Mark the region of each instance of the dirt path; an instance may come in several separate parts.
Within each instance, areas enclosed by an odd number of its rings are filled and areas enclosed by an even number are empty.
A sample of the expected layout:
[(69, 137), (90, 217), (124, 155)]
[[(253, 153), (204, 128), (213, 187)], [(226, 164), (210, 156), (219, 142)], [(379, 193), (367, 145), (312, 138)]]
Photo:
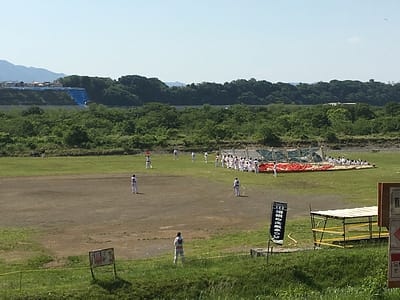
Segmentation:
[(86, 254), (90, 250), (114, 246), (117, 257), (130, 258), (148, 257), (171, 250), (173, 238), (177, 231), (182, 231), (186, 240), (209, 237), (212, 233), (228, 232), (234, 230), (246, 230), (259, 228), (269, 222), (271, 201), (288, 201), (288, 216), (293, 217), (302, 215), (309, 216), (309, 204), (319, 209), (339, 207), (346, 207), (338, 196), (332, 195), (301, 197), (258, 188), (245, 188), (243, 197), (234, 197), (232, 187), (202, 179), (186, 177), (138, 174), (139, 195), (131, 194), (129, 174), (114, 175), (69, 176), (49, 177), (9, 178), (0, 179), (0, 227), (34, 227), (43, 232), (39, 240), (55, 257), (63, 257)]

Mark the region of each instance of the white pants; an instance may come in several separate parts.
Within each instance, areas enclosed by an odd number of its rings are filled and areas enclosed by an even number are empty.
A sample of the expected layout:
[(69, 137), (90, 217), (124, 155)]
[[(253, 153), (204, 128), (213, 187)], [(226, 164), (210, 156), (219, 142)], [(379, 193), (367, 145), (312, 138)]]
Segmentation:
[(175, 249), (174, 258), (174, 264), (176, 264), (178, 259), (178, 256), (181, 256), (181, 260), (183, 264), (184, 262), (184, 250), (182, 249)]
[(235, 186), (234, 189), (235, 196), (240, 196), (240, 191), (238, 186)]

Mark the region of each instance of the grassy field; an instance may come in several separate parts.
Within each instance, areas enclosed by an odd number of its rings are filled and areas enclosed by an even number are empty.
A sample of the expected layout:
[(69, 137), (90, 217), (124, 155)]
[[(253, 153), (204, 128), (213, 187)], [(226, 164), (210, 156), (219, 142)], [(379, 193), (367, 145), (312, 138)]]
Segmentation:
[[(252, 174), (244, 173), (240, 176), (245, 180), (251, 177), (251, 184), (274, 189), (283, 189), (288, 192), (297, 194), (332, 193), (344, 195), (348, 201), (358, 203), (362, 205), (376, 205), (376, 190), (377, 182), (397, 182), (400, 176), (400, 165), (396, 163), (400, 157), (400, 152), (365, 152), (361, 153), (347, 152), (339, 153), (328, 153), (333, 156), (341, 155), (351, 159), (361, 158), (377, 166), (373, 169), (354, 171), (318, 172), (280, 174), (277, 180), (266, 180), (261, 176), (256, 177)], [(145, 163), (144, 155), (127, 156), (109, 156), (93, 157), (89, 156), (79, 157), (61, 157), (35, 158), (26, 157), (16, 158), (0, 157), (0, 177), (21, 176), (65, 175), (78, 174), (101, 174), (124, 173), (130, 174), (136, 170), (142, 170)], [(178, 162), (173, 160), (171, 155), (162, 155), (152, 154), (152, 161), (154, 168), (147, 172), (173, 175), (206, 177), (216, 181), (226, 181), (231, 180), (229, 176), (221, 176), (221, 172), (230, 173), (228, 169), (221, 169), (217, 172), (211, 172), (209, 166), (205, 164), (187, 164), (190, 159), (188, 154), (180, 156)], [(210, 158), (214, 155), (210, 154)]]
[[(0, 298), (7, 299), (400, 299), (400, 293), (395, 290), (386, 289), (387, 243), (362, 244), (352, 249), (325, 249), (274, 255), (267, 260), (263, 257), (253, 258), (246, 253), (236, 252), (227, 253), (221, 251), (244, 241), (256, 246), (265, 244), (267, 227), (253, 232), (237, 232), (213, 237), (208, 240), (196, 240), (187, 245), (193, 250), (184, 267), (171, 265), (170, 255), (159, 256), (151, 259), (117, 262), (117, 278), (113, 278), (112, 269), (108, 267), (96, 269), (96, 280), (92, 280), (86, 256), (68, 257), (66, 266), (62, 268), (48, 268), (46, 264), (54, 259), (33, 241), (32, 237), (37, 233), (28, 228), (1, 228), (0, 233), (0, 253), (7, 254), (15, 251), (26, 253), (27, 260), (10, 260), (0, 259)], [(359, 206), (376, 205), (377, 182), (399, 182), (400, 167), (397, 163), (400, 153), (384, 152), (347, 153), (330, 153), (354, 159), (360, 158), (375, 164), (376, 168), (369, 170), (287, 174), (279, 174), (277, 180), (266, 180), (265, 176), (243, 173), (241, 179), (255, 185), (273, 189), (283, 189), (287, 192), (306, 196), (315, 193), (340, 194), (349, 202)], [(229, 170), (222, 169), (211, 173), (209, 166), (201, 163), (191, 164), (189, 155), (181, 155), (178, 162), (173, 160), (171, 155), (152, 154), (153, 170), (144, 170), (144, 155), (129, 156), (76, 157), (18, 158), (0, 158), (0, 177), (88, 174), (129, 174), (136, 170), (162, 174), (206, 177), (216, 181), (230, 181), (231, 176), (220, 176)], [(299, 244), (310, 245), (311, 235), (303, 233), (310, 229), (309, 218), (289, 220), (286, 231), (295, 233)], [(290, 240), (284, 242), (290, 246)]]

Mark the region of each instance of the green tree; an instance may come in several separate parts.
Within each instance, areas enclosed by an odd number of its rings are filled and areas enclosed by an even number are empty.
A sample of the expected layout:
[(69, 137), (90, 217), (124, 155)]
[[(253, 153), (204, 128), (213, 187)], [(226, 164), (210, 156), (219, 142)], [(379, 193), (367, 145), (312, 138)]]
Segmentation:
[(329, 130), (330, 131), (326, 131), (323, 135), (323, 137), (324, 141), (325, 141), (329, 143), (337, 143), (339, 140), (334, 132), (333, 132)]
[(125, 87), (129, 92), (133, 94), (138, 96), (141, 101), (146, 102), (165, 102), (168, 91), (168, 86), (161, 81), (156, 78), (147, 78), (142, 76), (134, 75), (128, 75), (122, 77), (118, 79), (118, 83)]
[(24, 119), (21, 123), (20, 128), (21, 136), (27, 137), (31, 136), (35, 136), (36, 134), (36, 129), (32, 121), (28, 119)]
[(353, 122), (360, 118), (366, 119), (369, 120), (375, 118), (375, 114), (372, 109), (371, 106), (365, 103), (358, 103), (353, 106), (350, 107), (349, 110), (351, 112), (352, 120)]
[(280, 137), (276, 134), (272, 128), (268, 126), (262, 126), (260, 129), (259, 133), (258, 133), (261, 138), (260, 137), (260, 141), (263, 145), (274, 146), (279, 146), (281, 145), (281, 141)]
[(22, 111), (21, 114), (23, 116), (36, 115), (40, 115), (44, 114), (44, 110), (37, 106), (32, 106), (27, 109)]
[(391, 101), (387, 103), (386, 103), (384, 107), (386, 114), (393, 117), (394, 116), (398, 115), (400, 112), (400, 103), (395, 102)]
[(333, 107), (327, 111), (327, 116), (332, 128), (333, 129), (335, 133), (347, 134), (351, 134), (351, 116), (350, 111), (343, 107)]
[(373, 124), (371, 120), (369, 120), (362, 118), (358, 118), (353, 124), (353, 134), (358, 135), (368, 135), (374, 133)]
[(66, 145), (71, 146), (86, 147), (88, 142), (90, 141), (86, 129), (81, 126), (75, 126), (77, 125), (73, 126), (66, 132), (64, 137), (64, 141)]
[(3, 146), (9, 143), (12, 143), (12, 139), (9, 133), (4, 132), (0, 132), (0, 145)]
[(119, 84), (115, 84), (115, 85), (110, 86), (104, 90), (104, 99), (103, 104), (111, 106), (135, 106), (142, 105), (142, 103), (137, 95), (133, 94), (126, 89), (123, 85)]

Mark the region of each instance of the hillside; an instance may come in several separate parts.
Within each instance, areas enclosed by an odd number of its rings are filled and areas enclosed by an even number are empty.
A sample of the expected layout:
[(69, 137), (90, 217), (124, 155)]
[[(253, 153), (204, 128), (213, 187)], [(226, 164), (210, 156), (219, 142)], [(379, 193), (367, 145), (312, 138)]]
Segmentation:
[[(141, 106), (146, 103), (155, 102), (177, 106), (215, 105), (226, 106), (238, 104), (255, 105), (286, 104), (308, 105), (323, 104), (330, 104), (335, 105), (341, 103), (351, 104), (362, 103), (377, 106), (383, 106), (389, 103), (400, 103), (400, 83), (387, 83), (377, 82), (371, 79), (367, 82), (352, 80), (321, 82), (311, 84), (299, 83), (285, 83), (281, 82), (273, 83), (264, 80), (248, 79), (239, 79), (223, 83), (208, 82), (185, 84), (178, 82), (163, 82), (157, 78), (149, 78), (138, 75), (126, 75), (115, 80), (107, 77), (67, 76), (61, 73), (54, 73), (44, 69), (23, 67), (14, 65), (4, 60), (0, 60), (0, 86), (5, 87), (10, 86), (4, 81), (23, 82), (29, 85), (33, 81), (50, 83), (57, 79), (57, 84), (61, 84), (65, 87), (86, 89), (89, 102), (117, 107), (126, 107)], [(8, 98), (0, 100), (0, 105), (18, 105), (26, 103), (26, 99), (31, 96), (22, 91), (18, 91)], [(59, 105), (58, 100), (42, 95), (35, 95), (36, 98), (46, 98), (46, 103), (50, 105)], [(29, 102), (33, 105), (43, 105), (42, 101), (33, 100)]]
[(43, 68), (29, 67), (24, 66), (20, 65), (15, 65), (5, 60), (0, 60), (0, 82), (51, 82), (67, 75), (60, 73), (56, 73)]
[(67, 76), (60, 80), (63, 86), (85, 88), (91, 102), (111, 106), (140, 106), (146, 103), (156, 102), (179, 106), (198, 105), (225, 105), (244, 104), (248, 105), (293, 104), (306, 105), (348, 103), (363, 103), (378, 106), (382, 106), (390, 102), (400, 102), (400, 83), (388, 84), (372, 80), (365, 82), (353, 80), (322, 82), (311, 84), (272, 83), (264, 80), (258, 81), (254, 79), (247, 80), (240, 79), (222, 84), (206, 82), (178, 87), (171, 87), (156, 78), (148, 78), (137, 75), (128, 75), (115, 80), (108, 78), (81, 76)]

